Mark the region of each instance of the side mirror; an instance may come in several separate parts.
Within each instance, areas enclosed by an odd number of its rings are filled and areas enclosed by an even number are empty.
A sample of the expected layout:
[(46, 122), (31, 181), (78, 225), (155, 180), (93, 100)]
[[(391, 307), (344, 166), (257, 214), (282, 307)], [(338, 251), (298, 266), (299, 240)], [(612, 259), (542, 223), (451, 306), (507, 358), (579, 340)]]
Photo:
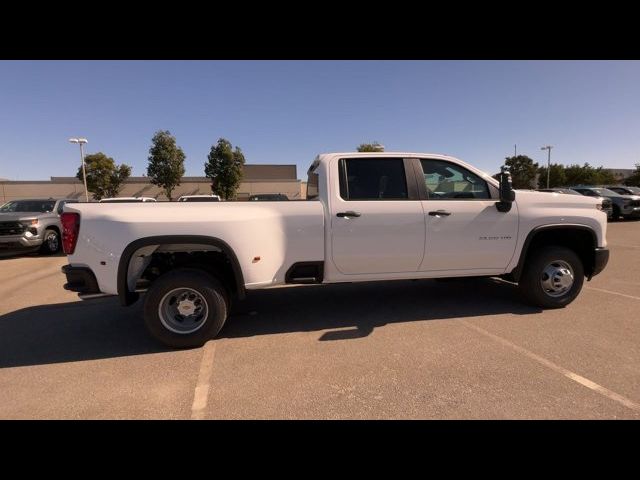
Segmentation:
[(515, 199), (515, 192), (512, 187), (512, 182), (510, 172), (503, 166), (499, 175), (498, 174), (499, 186), (499, 202), (496, 202), (496, 208), (501, 212), (507, 212), (511, 210), (512, 203)]

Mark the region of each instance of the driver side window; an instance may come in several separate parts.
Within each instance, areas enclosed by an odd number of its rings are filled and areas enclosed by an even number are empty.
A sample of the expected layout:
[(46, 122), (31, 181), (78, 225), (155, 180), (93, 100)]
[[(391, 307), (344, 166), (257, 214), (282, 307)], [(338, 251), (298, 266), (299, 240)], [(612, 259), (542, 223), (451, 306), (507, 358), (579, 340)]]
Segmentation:
[(441, 160), (429, 159), (422, 159), (421, 162), (426, 187), (429, 200), (457, 200), (490, 199), (491, 197), (486, 181), (477, 175), (456, 164)]

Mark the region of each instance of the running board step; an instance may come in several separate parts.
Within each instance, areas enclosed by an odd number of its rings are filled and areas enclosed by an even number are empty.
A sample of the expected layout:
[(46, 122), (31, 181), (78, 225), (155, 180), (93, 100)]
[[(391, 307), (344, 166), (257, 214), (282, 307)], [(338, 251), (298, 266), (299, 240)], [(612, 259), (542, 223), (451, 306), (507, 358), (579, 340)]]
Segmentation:
[(312, 262), (297, 262), (290, 267), (286, 273), (285, 278), (285, 282), (289, 284), (315, 284), (322, 283), (323, 279), (323, 272), (324, 262), (320, 261), (314, 261)]

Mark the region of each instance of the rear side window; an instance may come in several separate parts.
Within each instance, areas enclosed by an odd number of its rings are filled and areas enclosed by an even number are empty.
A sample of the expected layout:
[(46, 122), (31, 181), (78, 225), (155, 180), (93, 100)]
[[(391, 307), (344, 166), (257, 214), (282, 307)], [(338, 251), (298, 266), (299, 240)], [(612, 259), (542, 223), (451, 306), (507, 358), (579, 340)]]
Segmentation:
[(432, 159), (422, 159), (421, 162), (428, 198), (430, 200), (459, 200), (490, 199), (491, 197), (488, 187), (487, 182), (477, 175), (466, 169), (453, 163), (445, 161)]
[(341, 159), (339, 164), (340, 178), (340, 196), (346, 200), (407, 200), (408, 195), (403, 158), (352, 158), (350, 159)]
[(319, 174), (312, 171), (308, 175), (306, 200), (316, 200), (319, 196)]

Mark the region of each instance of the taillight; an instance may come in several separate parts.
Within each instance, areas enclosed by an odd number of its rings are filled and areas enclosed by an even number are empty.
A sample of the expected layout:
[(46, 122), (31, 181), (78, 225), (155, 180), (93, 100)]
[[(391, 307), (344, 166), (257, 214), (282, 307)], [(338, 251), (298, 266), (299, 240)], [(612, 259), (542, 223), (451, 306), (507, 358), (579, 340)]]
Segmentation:
[(79, 213), (65, 212), (60, 215), (62, 227), (62, 242), (64, 253), (68, 255), (73, 254), (77, 242), (80, 223), (80, 217)]

